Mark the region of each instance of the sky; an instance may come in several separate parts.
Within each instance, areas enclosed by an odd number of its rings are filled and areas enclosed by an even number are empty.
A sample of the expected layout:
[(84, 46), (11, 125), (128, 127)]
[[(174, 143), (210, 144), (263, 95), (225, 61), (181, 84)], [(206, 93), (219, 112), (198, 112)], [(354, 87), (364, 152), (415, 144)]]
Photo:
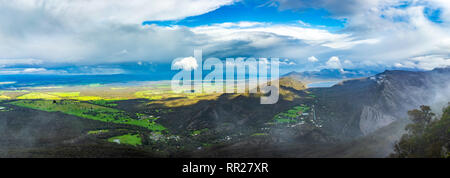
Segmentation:
[(222, 59), (229, 57), (281, 58), (281, 72), (306, 71), (325, 69), (356, 69), (373, 70), (396, 69), (427, 70), (450, 65), (450, 1), (444, 0), (255, 0), (88, 0), (0, 0), (0, 75), (37, 74), (117, 74), (164, 70), (170, 70), (170, 65), (174, 59), (191, 59), (195, 49), (202, 49), (204, 57), (216, 57)]

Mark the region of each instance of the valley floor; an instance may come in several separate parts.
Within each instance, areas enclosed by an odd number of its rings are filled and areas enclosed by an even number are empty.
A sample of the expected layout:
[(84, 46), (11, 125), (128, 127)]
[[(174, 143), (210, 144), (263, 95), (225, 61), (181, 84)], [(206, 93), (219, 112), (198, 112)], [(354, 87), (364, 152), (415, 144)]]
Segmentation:
[[(316, 139), (325, 136), (319, 135), (285, 139), (276, 139), (287, 133), (278, 133), (279, 135), (272, 133), (249, 134), (244, 132), (241, 137), (235, 136), (228, 138), (220, 138), (206, 129), (202, 129), (188, 133), (169, 134), (169, 131), (162, 133), (154, 134), (154, 132), (160, 132), (136, 125), (118, 122), (105, 122), (101, 120), (88, 119), (61, 111), (45, 111), (18, 106), (17, 101), (0, 103), (8, 111), (3, 111), (0, 116), (0, 129), (2, 133), (0, 137), (0, 157), (236, 157), (350, 157), (386, 157), (392, 149), (393, 142), (397, 139), (398, 132), (403, 127), (405, 123), (394, 123), (387, 127), (372, 135), (368, 135), (352, 141), (341, 142), (315, 141), (308, 141), (308, 139)], [(142, 100), (129, 100), (122, 103), (137, 105)], [(121, 135), (127, 137), (122, 141)], [(135, 141), (133, 136), (140, 139)], [(307, 134), (319, 134), (313, 132)]]

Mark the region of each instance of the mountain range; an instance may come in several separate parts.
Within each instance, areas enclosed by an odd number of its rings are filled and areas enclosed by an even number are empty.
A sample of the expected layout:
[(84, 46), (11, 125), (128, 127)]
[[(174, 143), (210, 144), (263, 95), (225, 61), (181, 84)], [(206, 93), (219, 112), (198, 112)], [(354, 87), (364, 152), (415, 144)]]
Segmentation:
[[(409, 123), (407, 111), (417, 108), (421, 105), (430, 105), (437, 114), (450, 100), (450, 68), (438, 68), (430, 71), (413, 71), (389, 70), (362, 78), (365, 74), (350, 74), (328, 69), (317, 72), (291, 73), (280, 78), (280, 100), (274, 105), (260, 105), (260, 94), (220, 94), (213, 96), (185, 98), (180, 96), (173, 98), (147, 98), (104, 101), (77, 101), (74, 107), (81, 103), (90, 106), (91, 110), (82, 114), (95, 118), (96, 114), (92, 109), (101, 106), (108, 111), (112, 109), (133, 119), (137, 117), (157, 117), (154, 122), (164, 127), (167, 131), (155, 133), (139, 126), (109, 123), (86, 119), (79, 115), (70, 115), (71, 109), (60, 112), (50, 112), (14, 105), (15, 100), (0, 100), (0, 127), (3, 133), (0, 138), (1, 157), (62, 157), (66, 156), (97, 157), (139, 157), (385, 157), (392, 153), (394, 144), (405, 131), (405, 126)], [(104, 140), (125, 134), (137, 134), (142, 139), (141, 146), (132, 147), (110, 143)], [(305, 83), (351, 76), (360, 78), (345, 79), (332, 87), (308, 88)], [(134, 85), (130, 88), (119, 88), (109, 91), (108, 86), (88, 88), (87, 92), (135, 91)], [(36, 109), (40, 107), (43, 101), (38, 99), (25, 99), (23, 104), (32, 104), (37, 101)], [(54, 100), (50, 106), (56, 109), (67, 105)], [(96, 134), (85, 133), (90, 130), (95, 130)], [(71, 103), (73, 100), (63, 100), (62, 103)], [(98, 133), (99, 129), (108, 131)], [(43, 131), (50, 127), (52, 131)]]

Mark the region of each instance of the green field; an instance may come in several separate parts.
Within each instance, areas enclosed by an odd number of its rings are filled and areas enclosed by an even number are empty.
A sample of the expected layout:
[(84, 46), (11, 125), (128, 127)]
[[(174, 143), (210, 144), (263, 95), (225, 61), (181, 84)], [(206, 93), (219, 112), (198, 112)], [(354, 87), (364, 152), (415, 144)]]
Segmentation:
[(110, 131), (108, 130), (96, 130), (92, 131), (89, 131), (88, 134), (93, 135), (104, 133), (106, 133)]
[(30, 92), (32, 93), (27, 93), (20, 96), (16, 97), (16, 99), (25, 100), (36, 100), (40, 99), (47, 100), (58, 100), (69, 99), (83, 101), (90, 101), (105, 100), (104, 98), (97, 96), (80, 96), (80, 92), (50, 92), (46, 93), (40, 92)]
[(17, 100), (9, 103), (17, 106), (40, 110), (51, 112), (59, 112), (89, 119), (120, 124), (134, 125), (144, 127), (152, 131), (161, 131), (167, 129), (161, 125), (156, 123), (153, 118), (139, 119), (134, 119), (132, 118), (124, 112), (116, 109), (111, 108), (78, 101), (68, 100), (61, 100), (56, 102), (48, 100)]
[(288, 123), (295, 122), (299, 121), (297, 119), (298, 116), (301, 116), (302, 113), (306, 113), (309, 112), (310, 108), (310, 107), (307, 106), (302, 104), (303, 105), (293, 107), (293, 108), (281, 113), (277, 114), (274, 118), (275, 122), (280, 123)]
[(134, 135), (129, 134), (120, 136), (113, 137), (108, 139), (109, 142), (112, 142), (120, 144), (126, 144), (135, 146), (140, 145), (142, 145), (141, 137), (138, 134)]
[(114, 103), (116, 101), (114, 100), (94, 100), (92, 101), (88, 101), (91, 103), (97, 105), (108, 107), (115, 107), (118, 105)]

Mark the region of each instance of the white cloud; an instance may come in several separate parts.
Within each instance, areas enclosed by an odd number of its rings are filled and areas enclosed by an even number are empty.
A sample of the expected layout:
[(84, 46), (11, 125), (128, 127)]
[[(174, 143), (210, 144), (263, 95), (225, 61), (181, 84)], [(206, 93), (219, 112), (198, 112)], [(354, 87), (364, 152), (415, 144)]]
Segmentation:
[(127, 24), (139, 24), (145, 21), (172, 20), (182, 19), (186, 17), (203, 14), (214, 10), (224, 5), (232, 4), (235, 0), (162, 0), (160, 1), (152, 0), (94, 0), (16, 0), (12, 1), (8, 0), (0, 0), (0, 4), (4, 7), (9, 7), (21, 10), (27, 12), (27, 11), (40, 10), (52, 16), (59, 17), (72, 21), (83, 22), (89, 21), (98, 22), (111, 22)]
[(348, 38), (346, 39), (339, 40), (333, 41), (322, 45), (324, 46), (336, 49), (349, 49), (357, 45), (362, 44), (375, 44), (381, 41), (378, 39), (372, 39), (356, 40), (351, 39), (353, 38)]
[(172, 66), (176, 69), (182, 69), (186, 71), (189, 71), (194, 70), (198, 68), (198, 65), (196, 59), (193, 57), (186, 57), (184, 58), (179, 58), (174, 61)]
[(308, 61), (313, 62), (318, 62), (319, 60), (314, 56), (310, 56), (309, 58), (308, 56)]
[[(332, 18), (346, 18), (346, 27), (339, 31), (331, 31), (324, 29), (317, 29), (301, 22), (281, 25), (248, 21), (232, 23), (224, 23), (193, 27), (177, 26), (140, 25), (145, 20), (175, 20), (206, 13), (234, 2), (233, 0), (179, 0), (153, 1), (133, 0), (129, 1), (117, 0), (49, 0), (45, 1), (35, 0), (0, 0), (0, 66), (54, 64), (64, 63), (89, 64), (148, 61), (168, 62), (178, 57), (192, 55), (193, 48), (202, 48), (205, 56), (212, 55), (219, 58), (237, 56), (288, 58), (298, 62), (305, 61), (299, 59), (307, 59), (311, 62), (317, 62), (316, 56), (322, 59), (331, 58), (324, 65), (336, 67), (380, 65), (389, 66), (398, 65), (419, 67), (425, 69), (447, 63), (450, 52), (450, 14), (450, 2), (446, 0), (409, 0), (409, 7), (397, 8), (405, 0), (326, 0), (309, 1), (301, 0), (279, 0), (281, 9), (302, 9), (303, 7), (324, 8), (330, 11)], [(442, 22), (438, 24), (430, 21), (424, 14), (424, 7), (442, 10)], [(442, 56), (440, 58), (413, 59), (417, 56)], [(338, 60), (331, 60), (335, 55), (347, 60), (342, 63)], [(291, 60), (287, 65), (296, 65)]]
[(48, 71), (44, 68), (27, 68), (23, 70), (23, 73), (38, 73), (44, 72)]
[(422, 56), (411, 58), (405, 61), (395, 63), (394, 65), (395, 67), (404, 68), (414, 68), (426, 70), (431, 70), (438, 67), (450, 67), (450, 57), (434, 55), (430, 55), (428, 56)]
[(19, 65), (24, 65), (22, 64), (29, 65), (38, 65), (43, 63), (43, 61), (42, 60), (34, 59), (0, 59), (0, 66), (6, 67), (4, 66)]
[(298, 23), (302, 26), (307, 27), (311, 27), (311, 25), (302, 21), (303, 20), (299, 20)]
[(1, 68), (0, 70), (0, 74), (3, 75), (7, 75), (24, 74), (66, 74), (67, 72), (63, 70), (48, 70), (44, 68)]
[(85, 66), (78, 69), (80, 70), (72, 73), (72, 74), (83, 75), (105, 75), (122, 74), (127, 72), (122, 69), (118, 68), (102, 67), (96, 66), (98, 67)]
[(0, 82), (0, 85), (6, 85), (13, 84), (17, 83), (13, 81), (11, 82)]
[(343, 67), (347, 68), (351, 68), (355, 66), (354, 65), (352, 61), (348, 60), (344, 60), (343, 65)]
[(234, 23), (230, 22), (228, 22), (217, 24), (215, 25), (225, 28), (232, 28), (230, 27), (237, 28), (245, 28), (259, 26), (264, 25), (264, 23), (258, 22), (242, 21), (240, 22)]
[(44, 1), (40, 0), (0, 0), (0, 42), (0, 59), (33, 58), (41, 60), (47, 63), (64, 63), (91, 64), (136, 61), (140, 60), (151, 61), (167, 61), (176, 57), (183, 56), (192, 51), (197, 37), (185, 27), (175, 29), (153, 25), (142, 26), (143, 21), (162, 20), (175, 20), (206, 13), (225, 5), (233, 4), (235, 0), (172, 0), (156, 1), (134, 0), (127, 1), (119, 0), (48, 0)]
[(257, 44), (267, 42), (271, 45), (275, 45), (279, 41), (287, 39), (295, 40), (299, 40), (310, 45), (316, 45), (339, 49), (340, 48), (350, 48), (359, 44), (373, 44), (379, 41), (375, 39), (356, 40), (349, 34), (344, 34), (332, 33), (326, 30), (302, 27), (295, 25), (275, 25), (260, 23), (253, 23), (245, 28), (235, 28), (243, 26), (238, 23), (226, 23), (224, 24), (214, 24), (212, 25), (195, 27), (191, 29), (194, 33), (208, 35), (217, 42), (221, 42), (233, 40), (238, 40), (253, 41), (254, 46), (269, 46), (267, 45), (254, 45)]
[[(279, 60), (278, 64), (279, 62), (279, 65), (296, 65), (296, 63), (288, 59), (283, 59), (285, 60), (281, 59), (283, 60)], [(267, 61), (262, 61), (265, 62)]]
[[(406, 60), (418, 56), (438, 55), (442, 56), (450, 53), (450, 17), (450, 1), (446, 0), (372, 0), (365, 1), (353, 0), (319, 0), (315, 1), (301, 0), (273, 0), (278, 3), (281, 9), (325, 8), (330, 12), (332, 16), (337, 18), (346, 19), (346, 28), (342, 29), (343, 34), (350, 34), (350, 36), (322, 44), (335, 50), (318, 50), (318, 53), (312, 55), (320, 56), (325, 55), (332, 56), (338, 54), (341, 56), (352, 60), (354, 65), (365, 64), (378, 64), (386, 66), (393, 64), (397, 61), (403, 61), (407, 64)], [(440, 10), (440, 23), (436, 23), (432, 21), (426, 16), (425, 9), (432, 10)]]
[(342, 65), (340, 61), (339, 57), (334, 56), (330, 58), (326, 63), (326, 68), (338, 69), (342, 69)]

